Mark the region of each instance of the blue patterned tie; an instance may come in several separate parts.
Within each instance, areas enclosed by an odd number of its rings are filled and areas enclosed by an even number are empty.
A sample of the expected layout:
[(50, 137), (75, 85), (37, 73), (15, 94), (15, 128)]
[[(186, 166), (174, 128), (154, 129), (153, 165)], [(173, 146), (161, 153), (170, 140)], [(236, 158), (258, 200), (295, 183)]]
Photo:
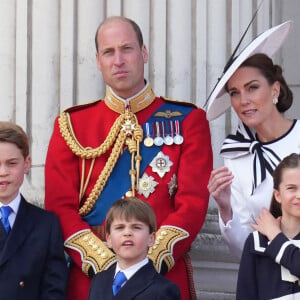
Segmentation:
[(119, 271), (115, 277), (112, 287), (113, 295), (116, 295), (119, 291), (121, 288), (123, 284), (123, 283), (127, 281), (127, 279), (124, 273), (120, 271)]
[(1, 208), (0, 206), (1, 213), (2, 215), (1, 220), (5, 230), (7, 234), (9, 233), (11, 229), (8, 219), (9, 216), (12, 211), (12, 208), (9, 206), (2, 206)]

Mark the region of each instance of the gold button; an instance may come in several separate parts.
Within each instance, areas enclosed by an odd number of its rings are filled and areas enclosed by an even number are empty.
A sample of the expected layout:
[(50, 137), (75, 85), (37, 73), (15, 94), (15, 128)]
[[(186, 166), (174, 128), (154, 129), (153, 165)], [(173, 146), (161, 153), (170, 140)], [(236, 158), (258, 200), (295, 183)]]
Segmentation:
[(24, 287), (25, 285), (24, 281), (20, 281), (19, 284), (20, 287)]
[(127, 191), (125, 195), (127, 196), (125, 197), (132, 197), (133, 195), (132, 191)]

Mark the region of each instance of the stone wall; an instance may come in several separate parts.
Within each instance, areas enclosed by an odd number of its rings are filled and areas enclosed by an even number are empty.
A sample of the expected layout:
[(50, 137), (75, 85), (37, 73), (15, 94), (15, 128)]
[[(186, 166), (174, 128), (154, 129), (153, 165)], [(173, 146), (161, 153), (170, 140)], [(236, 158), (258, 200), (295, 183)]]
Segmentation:
[(190, 252), (194, 268), (194, 280), (198, 298), (202, 300), (234, 300), (238, 267), (238, 260), (231, 255), (221, 236), (218, 223), (218, 215), (216, 209), (209, 209), (204, 225), (193, 244)]

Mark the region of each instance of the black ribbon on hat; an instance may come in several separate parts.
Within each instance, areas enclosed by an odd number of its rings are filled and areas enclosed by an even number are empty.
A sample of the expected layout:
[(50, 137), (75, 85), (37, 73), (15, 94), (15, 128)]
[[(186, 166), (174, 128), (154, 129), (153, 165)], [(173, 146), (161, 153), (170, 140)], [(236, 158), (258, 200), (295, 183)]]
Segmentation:
[(262, 0), (258, 6), (258, 7), (252, 17), (252, 18), (243, 34), (233, 52), (226, 64), (223, 70), (222, 74), (218, 79), (216, 83), (206, 100), (203, 106), (204, 109), (207, 105), (212, 94), (216, 88), (219, 82), (226, 72), (231, 65), (238, 56), (236, 56), (236, 53), (240, 46), (245, 36), (254, 20), (263, 2), (263, 0)]
[(228, 135), (223, 144), (220, 152), (221, 156), (232, 159), (244, 156), (250, 154), (254, 154), (253, 159), (253, 180), (252, 189), (251, 196), (257, 187), (265, 180), (266, 176), (266, 172), (268, 172), (272, 175), (275, 168), (281, 160), (279, 156), (271, 149), (259, 141), (256, 137), (246, 125), (241, 122), (238, 127), (237, 131), (235, 135)]

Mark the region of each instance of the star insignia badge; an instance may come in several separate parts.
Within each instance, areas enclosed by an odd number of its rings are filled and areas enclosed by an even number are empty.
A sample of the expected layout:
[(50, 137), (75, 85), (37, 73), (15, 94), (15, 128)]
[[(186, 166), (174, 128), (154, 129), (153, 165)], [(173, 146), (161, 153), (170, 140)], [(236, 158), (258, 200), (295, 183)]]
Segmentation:
[(142, 177), (139, 180), (138, 193), (144, 195), (147, 199), (149, 196), (151, 192), (152, 194), (155, 190), (155, 188), (158, 184), (158, 182), (156, 182), (152, 176), (148, 176), (145, 172)]
[(170, 171), (170, 168), (173, 164), (173, 162), (171, 162), (168, 156), (163, 154), (163, 153), (161, 150), (152, 161), (150, 164), (151, 168), (152, 166), (152, 171), (157, 173), (161, 178), (168, 172)]
[(125, 131), (126, 134), (128, 135), (132, 135), (133, 132), (135, 128), (135, 124), (133, 124), (130, 120), (126, 120), (124, 124), (122, 126), (122, 130)]

